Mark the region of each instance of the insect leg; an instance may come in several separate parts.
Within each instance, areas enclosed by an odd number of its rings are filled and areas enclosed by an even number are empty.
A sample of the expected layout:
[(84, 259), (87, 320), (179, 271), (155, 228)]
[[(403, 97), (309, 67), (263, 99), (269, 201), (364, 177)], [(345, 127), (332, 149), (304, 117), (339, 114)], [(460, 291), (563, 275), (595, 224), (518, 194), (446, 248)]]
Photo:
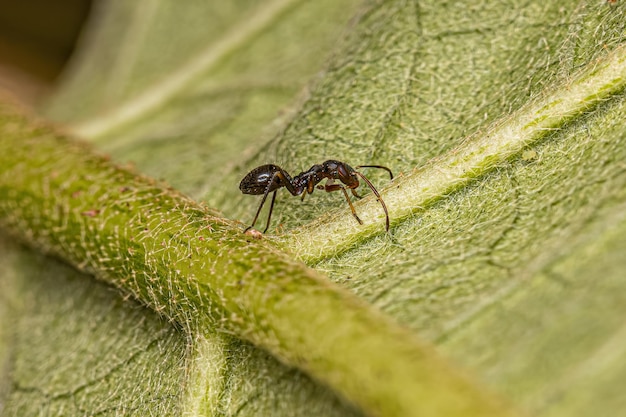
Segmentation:
[[(264, 204), (269, 193), (269, 187), (267, 187), (267, 188), (260, 203), (254, 218), (252, 224), (244, 230), (244, 233), (253, 228), (256, 222)], [(273, 196), (272, 202), (272, 206), (274, 205), (273, 204), (277, 189), (276, 191), (275, 189)], [(270, 217), (271, 215), (271, 210), (270, 212)]]
[(325, 191), (330, 192), (335, 191), (341, 189), (350, 207), (352, 213), (355, 218), (358, 222), (359, 224), (363, 224), (362, 220), (359, 218), (353, 205), (346, 190), (346, 187), (340, 184), (326, 184), (325, 188)]
[(354, 188), (351, 188), (350, 190), (353, 195), (357, 198), (361, 199), (364, 197), (360, 195), (359, 195)]
[(277, 191), (276, 189), (273, 193), (268, 216), (267, 220), (266, 227), (263, 232), (265, 234), (269, 227), (272, 214), (276, 196)]

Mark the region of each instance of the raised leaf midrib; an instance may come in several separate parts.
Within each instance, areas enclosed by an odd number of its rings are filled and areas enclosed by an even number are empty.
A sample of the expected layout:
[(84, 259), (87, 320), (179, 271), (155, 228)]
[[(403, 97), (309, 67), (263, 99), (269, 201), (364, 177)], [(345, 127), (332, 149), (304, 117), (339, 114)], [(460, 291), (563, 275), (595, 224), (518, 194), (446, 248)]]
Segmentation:
[[(593, 62), (541, 99), (532, 102), (482, 134), (467, 139), (459, 146), (408, 174), (402, 175), (379, 192), (387, 204), (393, 224), (427, 207), (438, 199), (449, 194), (488, 172), (520, 152), (526, 147), (549, 136), (583, 115), (594, 107), (603, 104), (613, 96), (620, 94), (626, 86), (626, 46), (622, 46)], [(378, 203), (373, 197), (356, 205), (365, 225), (356, 228), (344, 210), (326, 215), (284, 237), (285, 246), (291, 248), (299, 258), (308, 263), (314, 263), (339, 254), (359, 242), (383, 231), (384, 220)], [(322, 246), (316, 242), (328, 242)]]

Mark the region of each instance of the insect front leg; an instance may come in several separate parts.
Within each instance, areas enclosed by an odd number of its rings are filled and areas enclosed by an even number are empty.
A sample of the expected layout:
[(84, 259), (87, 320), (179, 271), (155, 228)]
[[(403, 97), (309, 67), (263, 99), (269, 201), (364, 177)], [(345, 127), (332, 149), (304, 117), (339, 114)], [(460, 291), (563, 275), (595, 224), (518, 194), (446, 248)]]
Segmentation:
[(361, 199), (364, 197), (360, 195), (359, 195), (354, 188), (351, 188), (350, 190), (351, 192), (356, 198)]
[(342, 191), (348, 203), (352, 213), (355, 218), (358, 222), (359, 224), (363, 224), (362, 220), (359, 218), (353, 205), (346, 190), (346, 187), (340, 184), (329, 184), (328, 181), (324, 187), (325, 192), (331, 192), (335, 191), (340, 190)]

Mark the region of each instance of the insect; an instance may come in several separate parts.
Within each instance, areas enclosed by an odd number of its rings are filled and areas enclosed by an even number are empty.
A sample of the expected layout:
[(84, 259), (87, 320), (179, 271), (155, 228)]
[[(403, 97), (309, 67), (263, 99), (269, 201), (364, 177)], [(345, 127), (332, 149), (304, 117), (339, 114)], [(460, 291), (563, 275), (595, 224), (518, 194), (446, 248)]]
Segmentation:
[[(341, 190), (345, 197), (355, 218), (359, 224), (363, 224), (356, 212), (348, 194), (347, 189), (357, 198), (362, 198), (355, 190), (360, 185), (359, 177), (364, 181), (376, 196), (386, 215), (386, 230), (389, 231), (389, 217), (387, 208), (379, 193), (369, 180), (362, 174), (347, 164), (336, 160), (328, 160), (320, 164), (313, 165), (310, 169), (297, 175), (292, 178), (285, 170), (276, 165), (268, 164), (257, 167), (248, 173), (242, 180), (239, 187), (244, 194), (263, 195), (262, 199), (252, 223), (244, 232), (253, 228), (270, 192), (273, 192), (269, 213), (264, 233), (268, 230), (274, 205), (277, 190), (284, 187), (294, 196), (302, 195), (301, 200), (308, 194), (312, 194), (315, 188), (329, 192)], [(355, 168), (376, 168), (386, 170), (390, 175), (393, 180), (393, 173), (389, 168), (378, 165), (360, 165)], [(324, 185), (318, 185), (323, 179), (328, 179)], [(336, 179), (341, 183), (335, 183)]]

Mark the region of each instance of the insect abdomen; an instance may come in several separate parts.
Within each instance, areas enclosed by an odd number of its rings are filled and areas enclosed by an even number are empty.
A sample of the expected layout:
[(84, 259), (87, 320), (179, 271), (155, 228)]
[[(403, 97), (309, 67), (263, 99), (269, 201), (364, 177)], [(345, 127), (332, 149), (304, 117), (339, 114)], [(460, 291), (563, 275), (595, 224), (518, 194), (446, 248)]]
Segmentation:
[[(280, 178), (274, 176), (275, 173), (281, 171), (281, 168), (272, 164), (266, 164), (258, 167), (248, 173), (241, 181), (239, 187), (243, 194), (259, 195), (264, 194), (269, 186), (270, 186), (270, 192), (280, 187), (281, 186), (281, 182)], [(270, 184), (270, 183), (274, 177), (274, 183)]]

